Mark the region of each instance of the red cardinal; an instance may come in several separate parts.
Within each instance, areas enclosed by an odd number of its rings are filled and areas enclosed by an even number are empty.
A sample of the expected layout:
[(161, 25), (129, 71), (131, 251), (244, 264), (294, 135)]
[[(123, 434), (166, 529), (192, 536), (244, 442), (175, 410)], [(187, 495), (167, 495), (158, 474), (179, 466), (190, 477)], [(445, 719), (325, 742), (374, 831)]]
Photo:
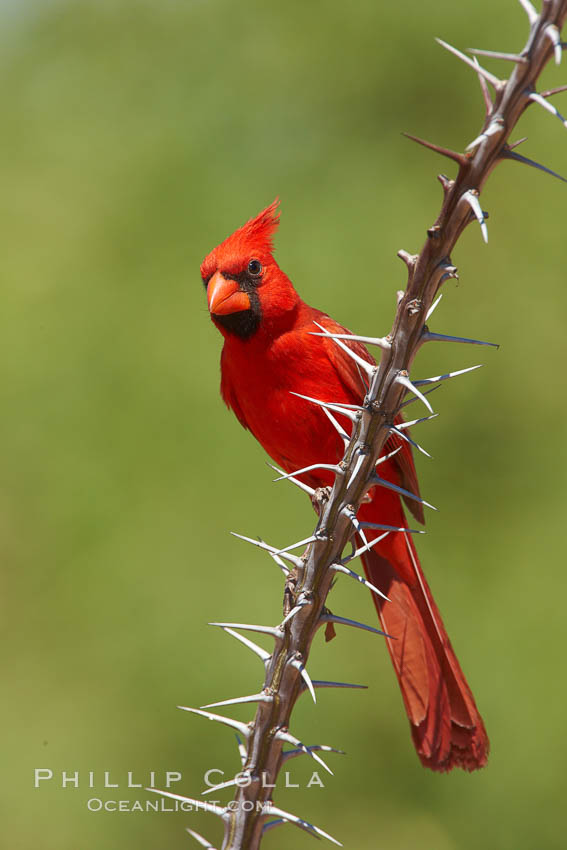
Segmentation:
[[(320, 324), (333, 333), (349, 333), (323, 312), (306, 305), (274, 260), (272, 238), (279, 220), (276, 201), (220, 244), (202, 261), (201, 272), (212, 320), (225, 338), (221, 359), (221, 391), (223, 399), (279, 466), (289, 472), (317, 463), (337, 463), (344, 453), (341, 437), (319, 407), (297, 397), (293, 392), (330, 402), (360, 404), (365, 393), (357, 365), (332, 340), (312, 335)], [(470, 771), (486, 765), (489, 745), (483, 722), (455, 655), (408, 535), (393, 532), (363, 556), (365, 574), (391, 601), (373, 596), (384, 631), (396, 638), (386, 640), (400, 686), (416, 750), (423, 765), (440, 772), (459, 767)], [(379, 486), (369, 492), (370, 501), (362, 505), (358, 515), (361, 520), (406, 527), (406, 520), (399, 495)], [(400, 441), (401, 451), (380, 466), (380, 475), (415, 494), (420, 493), (409, 443)], [(300, 477), (313, 488), (332, 484), (333, 472), (315, 470)], [(421, 503), (408, 500), (408, 508), (423, 523)], [(375, 363), (364, 347), (355, 342), (348, 344), (370, 363)], [(391, 438), (386, 448), (397, 448), (396, 442)]]

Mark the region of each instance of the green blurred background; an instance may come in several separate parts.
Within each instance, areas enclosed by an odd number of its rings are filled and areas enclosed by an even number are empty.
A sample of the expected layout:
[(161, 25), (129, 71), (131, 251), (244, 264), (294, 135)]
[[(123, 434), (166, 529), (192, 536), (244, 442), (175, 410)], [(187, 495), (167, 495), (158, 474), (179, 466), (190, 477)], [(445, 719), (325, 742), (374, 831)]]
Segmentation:
[[(453, 168), (401, 137), (403, 129), (460, 149), (479, 132), (483, 105), (474, 75), (433, 43), (438, 35), (457, 45), (517, 50), (527, 36), (527, 18), (514, 2), (342, 3), (125, 0), (72, 2), (1, 2), (2, 185), (2, 309), (0, 315), (0, 543), (4, 576), (3, 845), (14, 850), (191, 847), (187, 824), (216, 839), (221, 825), (204, 814), (89, 813), (87, 800), (145, 799), (146, 794), (125, 788), (127, 770), (135, 782), (163, 784), (163, 770), (182, 771), (181, 793), (199, 795), (207, 768), (238, 769), (233, 735), (175, 709), (255, 691), (260, 681), (260, 663), (207, 621), (277, 622), (282, 578), (269, 561), (228, 535), (230, 529), (283, 544), (309, 534), (314, 522), (309, 503), (286, 484), (274, 485), (262, 451), (224, 408), (218, 395), (220, 337), (209, 321), (198, 269), (201, 259), (220, 240), (279, 194), (283, 206), (276, 256), (306, 299), (362, 334), (388, 332), (405, 271), (395, 251), (418, 250), (441, 202), (436, 172)], [(491, 764), (479, 775), (435, 775), (422, 769), (413, 751), (398, 689), (381, 641), (344, 631), (329, 646), (317, 639), (310, 664), (313, 675), (369, 683), (369, 692), (323, 693), (316, 708), (306, 700), (297, 707), (294, 730), (303, 740), (341, 746), (349, 757), (333, 757), (334, 778), (323, 776), (326, 788), (279, 790), (276, 803), (316, 822), (352, 848), (451, 850), (565, 847), (564, 621), (565, 425), (565, 233), (567, 188), (546, 176), (510, 163), (492, 175), (482, 199), (490, 214), (488, 247), (475, 224), (465, 233), (455, 254), (462, 281), (449, 283), (433, 329), (499, 341), (500, 350), (435, 345), (420, 354), (414, 374), (425, 375), (482, 361), (489, 367), (443, 387), (435, 398), (440, 417), (420, 433), (436, 461), (418, 460), (424, 495), (440, 507), (420, 545), (423, 562), (492, 737)], [(529, 135), (526, 153), (567, 173), (567, 136), (558, 121), (533, 108), (516, 135)], [(333, 595), (336, 612), (373, 621), (371, 598), (342, 580)], [(265, 848), (310, 847), (310, 837), (286, 825), (265, 838)], [(61, 789), (61, 771), (80, 771), (80, 787)], [(54, 779), (33, 789), (33, 768), (53, 769)], [(565, 83), (565, 69), (548, 68), (544, 86)], [(292, 781), (304, 783), (313, 767), (296, 761)], [(105, 769), (120, 789), (101, 788)], [(88, 789), (88, 770), (96, 772), (95, 789)]]

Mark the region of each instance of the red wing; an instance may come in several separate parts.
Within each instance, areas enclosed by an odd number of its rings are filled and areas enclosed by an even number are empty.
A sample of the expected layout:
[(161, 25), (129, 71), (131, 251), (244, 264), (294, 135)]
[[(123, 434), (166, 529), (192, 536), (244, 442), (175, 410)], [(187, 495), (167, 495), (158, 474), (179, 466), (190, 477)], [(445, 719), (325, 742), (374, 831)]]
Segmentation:
[[(361, 403), (366, 391), (367, 377), (363, 369), (356, 363), (354, 359), (347, 355), (334, 340), (322, 338), (327, 356), (333, 365), (347, 393), (352, 399), (354, 403)], [(400, 485), (417, 496), (420, 495), (418, 481), (411, 446), (412, 445), (393, 434), (386, 443), (386, 450), (391, 451), (401, 446), (401, 449), (393, 459), (398, 471)], [(351, 333), (329, 317), (323, 314), (318, 321), (330, 332), (336, 334)], [(363, 345), (357, 341), (349, 342), (344, 341), (353, 351), (371, 365), (375, 365), (375, 361)], [(408, 508), (416, 519), (420, 522), (424, 522), (423, 506), (414, 500), (404, 499)], [(396, 424), (403, 422), (402, 416), (398, 415), (395, 420)]]

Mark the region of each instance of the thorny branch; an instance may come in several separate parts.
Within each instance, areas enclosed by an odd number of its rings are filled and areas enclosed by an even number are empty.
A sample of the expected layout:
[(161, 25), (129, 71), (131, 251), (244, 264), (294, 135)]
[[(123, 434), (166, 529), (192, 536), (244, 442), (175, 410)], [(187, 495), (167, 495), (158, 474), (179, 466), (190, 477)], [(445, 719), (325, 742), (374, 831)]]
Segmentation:
[[(473, 68), (480, 81), (487, 110), (481, 134), (461, 154), (413, 137), (409, 137), (458, 164), (458, 172), (454, 180), (439, 174), (444, 196), (442, 208), (419, 254), (397, 253), (408, 267), (406, 292), (399, 292), (396, 315), (390, 333), (384, 338), (358, 338), (383, 349), (379, 367), (373, 368), (359, 358), (359, 366), (367, 375), (369, 388), (362, 406), (351, 411), (326, 404), (323, 408), (345, 441), (345, 454), (337, 468), (333, 491), (313, 491), (294, 476), (284, 476), (310, 494), (320, 516), (313, 536), (281, 551), (255, 539), (248, 542), (265, 549), (286, 573), (286, 617), (278, 627), (216, 623), (256, 653), (265, 665), (265, 681), (261, 693), (215, 704), (257, 703), (256, 717), (247, 724), (201, 710), (185, 709), (233, 727), (245, 742), (241, 747), (243, 788), (234, 779), (221, 787), (238, 787), (233, 802), (225, 807), (193, 800), (196, 805), (220, 816), (226, 825), (222, 850), (258, 850), (263, 833), (279, 824), (294, 823), (315, 836), (339, 842), (310, 823), (276, 807), (270, 797), (281, 766), (287, 759), (305, 753), (329, 771), (319, 752), (340, 752), (328, 746), (307, 747), (289, 732), (291, 714), (299, 694), (308, 689), (314, 701), (317, 687), (348, 686), (341, 683), (311, 681), (305, 667), (312, 641), (319, 627), (337, 622), (376, 631), (370, 627), (329, 614), (324, 605), (334, 577), (342, 572), (369, 585), (347, 566), (363, 549), (343, 557), (357, 524), (356, 513), (367, 490), (374, 485), (392, 486), (378, 477), (380, 457), (406, 393), (410, 392), (432, 409), (420, 388), (461, 373), (451, 373), (412, 383), (408, 373), (419, 347), (428, 340), (479, 342), (431, 333), (425, 325), (435, 306), (434, 301), (444, 281), (458, 276), (450, 255), (464, 227), (477, 219), (486, 242), (488, 230), (478, 196), (489, 174), (502, 160), (515, 160), (552, 173), (545, 167), (518, 154), (507, 140), (523, 112), (533, 103), (567, 123), (549, 100), (553, 92), (536, 93), (536, 81), (552, 55), (559, 65), (564, 47), (560, 34), (567, 12), (567, 0), (544, 0), (540, 15), (528, 0), (519, 0), (529, 17), (530, 35), (521, 54), (504, 54), (472, 49), (473, 59), (443, 42), (439, 43)], [(513, 65), (511, 76), (504, 81), (480, 66), (476, 55), (510, 60)], [(270, 654), (233, 629), (264, 633), (274, 639), (275, 647)], [(335, 412), (350, 413), (352, 434), (346, 434), (334, 416)], [(188, 830), (203, 847), (213, 847), (206, 839)], [(306, 545), (304, 556), (293, 555), (291, 550)], [(335, 337), (336, 343), (357, 358), (340, 338)], [(182, 800), (191, 799), (159, 791)], [(283, 751), (286, 743), (293, 749)]]

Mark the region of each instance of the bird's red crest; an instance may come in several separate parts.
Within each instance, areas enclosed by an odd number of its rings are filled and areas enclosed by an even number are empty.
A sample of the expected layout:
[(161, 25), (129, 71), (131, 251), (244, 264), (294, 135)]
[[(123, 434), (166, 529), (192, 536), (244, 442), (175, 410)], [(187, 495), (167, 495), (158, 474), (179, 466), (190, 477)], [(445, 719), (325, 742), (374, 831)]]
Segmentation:
[(234, 232), (206, 257), (201, 267), (201, 273), (204, 279), (214, 271), (219, 261), (229, 265), (243, 261), (250, 251), (262, 259), (273, 252), (273, 241), (272, 237), (279, 224), (279, 201), (277, 197), (269, 206)]
[(278, 227), (280, 214), (278, 210), (279, 204), (279, 200), (277, 197), (269, 206), (249, 221), (233, 234), (233, 237), (238, 237), (239, 241), (242, 240), (262, 249), (267, 252), (272, 253), (273, 249), (273, 243), (272, 236)]

